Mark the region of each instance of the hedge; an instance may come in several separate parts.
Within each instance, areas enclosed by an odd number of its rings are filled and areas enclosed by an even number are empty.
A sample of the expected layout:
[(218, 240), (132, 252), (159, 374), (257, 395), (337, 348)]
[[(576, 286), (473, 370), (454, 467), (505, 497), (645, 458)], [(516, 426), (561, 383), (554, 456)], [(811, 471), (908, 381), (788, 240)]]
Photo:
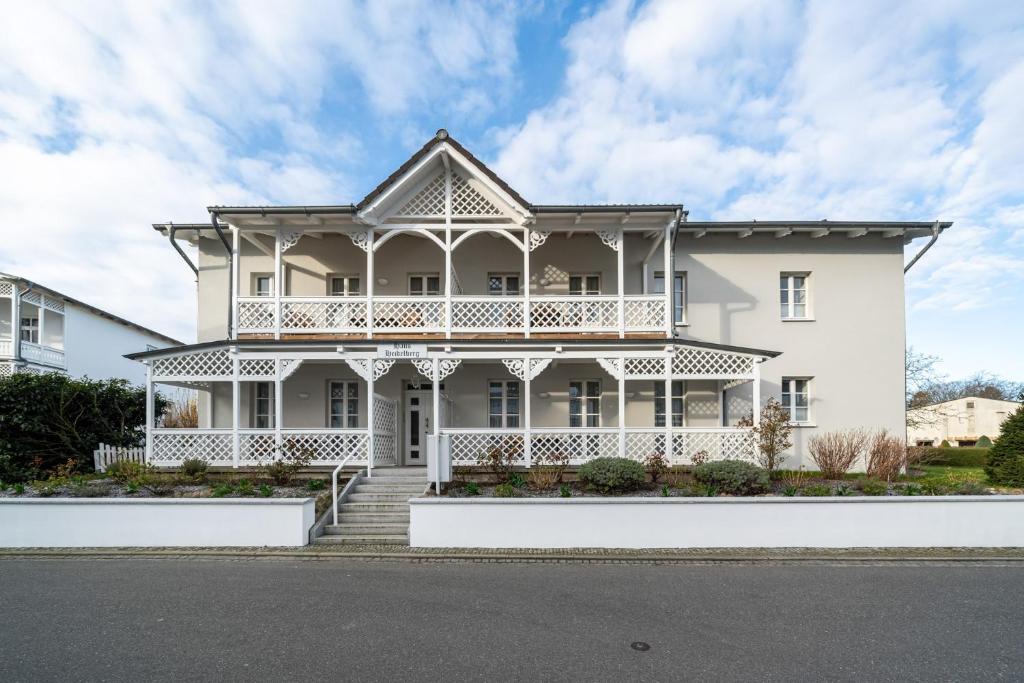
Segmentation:
[(988, 461), (989, 448), (967, 447), (950, 448), (934, 447), (923, 447), (916, 450), (924, 456), (920, 463), (928, 465), (939, 465), (955, 467), (984, 467)]

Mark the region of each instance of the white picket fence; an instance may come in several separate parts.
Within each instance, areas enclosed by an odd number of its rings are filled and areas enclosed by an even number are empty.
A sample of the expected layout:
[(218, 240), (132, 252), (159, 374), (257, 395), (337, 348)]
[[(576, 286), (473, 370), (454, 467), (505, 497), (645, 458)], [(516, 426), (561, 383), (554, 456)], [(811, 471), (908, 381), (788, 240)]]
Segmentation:
[(107, 466), (115, 462), (124, 461), (129, 461), (141, 463), (145, 461), (145, 447), (118, 447), (100, 443), (98, 448), (94, 452), (94, 463), (95, 471), (101, 473), (106, 471)]

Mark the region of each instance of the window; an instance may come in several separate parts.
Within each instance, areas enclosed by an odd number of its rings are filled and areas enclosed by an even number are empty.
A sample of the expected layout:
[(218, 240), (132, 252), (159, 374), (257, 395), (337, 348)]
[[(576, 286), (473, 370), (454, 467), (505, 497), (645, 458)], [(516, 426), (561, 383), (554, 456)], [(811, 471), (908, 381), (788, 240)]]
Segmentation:
[(975, 402), (973, 401), (967, 401), (966, 404), (966, 408), (970, 410), (975, 408)]
[(329, 296), (360, 296), (360, 278), (357, 276), (341, 275), (333, 275), (329, 277)]
[(520, 427), (520, 405), (521, 387), (520, 382), (514, 380), (510, 381), (496, 381), (488, 381), (489, 424), (489, 428), (503, 428), (516, 429)]
[(254, 397), (253, 401), (254, 427), (260, 429), (269, 429), (274, 427), (274, 416), (275, 412), (274, 399), (274, 384), (271, 382), (256, 382), (253, 391)]
[(789, 413), (791, 422), (799, 424), (810, 422), (809, 413), (809, 378), (782, 378), (782, 405)]
[(255, 274), (253, 277), (253, 286), (254, 296), (261, 297), (269, 297), (273, 296), (273, 276), (269, 274)]
[(358, 428), (359, 410), (359, 392), (358, 381), (330, 381), (329, 386), (329, 427), (336, 429), (344, 428), (353, 429)]
[(517, 273), (488, 273), (488, 294), (495, 296), (514, 296), (519, 294), (520, 284), (520, 275)]
[[(672, 415), (672, 427), (684, 427), (684, 380), (672, 380), (672, 389), (671, 405)], [(665, 381), (655, 381), (654, 386), (655, 427), (665, 427)]]
[(569, 279), (569, 294), (578, 296), (589, 295), (601, 295), (601, 279), (600, 274), (590, 273), (588, 274), (570, 274)]
[(782, 319), (809, 319), (808, 300), (808, 287), (809, 273), (781, 273), (780, 278), (780, 302)]
[(569, 393), (569, 428), (586, 427), (600, 427), (601, 415), (600, 411), (601, 389), (600, 380), (579, 380), (570, 382)]
[[(673, 279), (673, 297), (674, 319), (675, 324), (685, 324), (685, 302), (686, 290), (685, 286), (686, 272), (681, 273), (675, 273)], [(659, 271), (654, 273), (653, 291), (657, 294), (665, 294), (664, 271)]]
[(20, 327), (20, 338), (22, 342), (39, 343), (39, 319), (35, 316), (22, 316)]
[(414, 296), (436, 296), (440, 294), (440, 281), (439, 274), (434, 273), (432, 274), (415, 274), (409, 276), (409, 295)]

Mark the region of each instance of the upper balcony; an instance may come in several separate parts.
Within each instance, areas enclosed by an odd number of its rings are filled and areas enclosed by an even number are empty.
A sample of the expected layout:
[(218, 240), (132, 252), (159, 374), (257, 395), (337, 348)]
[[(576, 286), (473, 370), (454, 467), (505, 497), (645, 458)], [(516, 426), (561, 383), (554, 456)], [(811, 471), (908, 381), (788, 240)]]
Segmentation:
[(65, 350), (65, 306), (63, 301), (36, 291), (19, 292), (13, 282), (0, 281), (0, 358), (16, 360), (62, 369), (66, 367)]

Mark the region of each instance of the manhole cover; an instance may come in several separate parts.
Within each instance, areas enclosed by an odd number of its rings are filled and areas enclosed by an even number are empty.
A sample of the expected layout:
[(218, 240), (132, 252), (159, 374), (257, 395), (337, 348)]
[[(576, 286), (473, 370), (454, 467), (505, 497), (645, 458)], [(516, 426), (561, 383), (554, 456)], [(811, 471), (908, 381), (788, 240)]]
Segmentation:
[(641, 652), (645, 652), (649, 650), (650, 646), (647, 642), (637, 641), (632, 643), (631, 643), (630, 647), (635, 650)]

